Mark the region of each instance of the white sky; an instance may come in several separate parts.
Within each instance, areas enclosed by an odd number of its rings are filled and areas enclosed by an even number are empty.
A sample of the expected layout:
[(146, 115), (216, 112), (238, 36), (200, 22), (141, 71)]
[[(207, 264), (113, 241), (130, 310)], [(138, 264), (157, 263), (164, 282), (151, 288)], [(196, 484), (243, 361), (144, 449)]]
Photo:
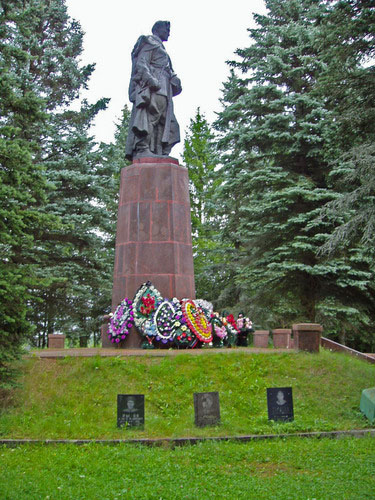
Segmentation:
[(181, 129), (181, 143), (173, 148), (171, 156), (179, 157), (182, 152), (185, 131), (199, 106), (209, 122), (215, 120), (215, 112), (221, 111), (219, 100), (223, 83), (229, 75), (229, 68), (224, 61), (234, 58), (234, 50), (245, 47), (250, 43), (247, 28), (255, 27), (252, 16), (253, 12), (262, 14), (266, 12), (263, 0), (191, 0), (187, 2), (180, 2), (176, 0), (66, 0), (69, 15), (79, 21), (85, 34), (82, 63), (96, 63), (96, 68), (89, 83), (89, 91), (83, 94), (91, 103), (102, 97), (111, 98), (108, 110), (99, 113), (92, 131), (98, 141), (110, 142), (114, 139), (115, 124), (119, 118), (124, 104), (130, 105), (128, 98), (128, 88), (131, 70), (131, 51), (138, 37), (150, 34), (152, 25), (158, 20), (169, 20), (171, 24), (171, 35), (165, 46), (171, 58), (174, 69), (182, 82), (183, 92), (174, 98), (175, 113)]

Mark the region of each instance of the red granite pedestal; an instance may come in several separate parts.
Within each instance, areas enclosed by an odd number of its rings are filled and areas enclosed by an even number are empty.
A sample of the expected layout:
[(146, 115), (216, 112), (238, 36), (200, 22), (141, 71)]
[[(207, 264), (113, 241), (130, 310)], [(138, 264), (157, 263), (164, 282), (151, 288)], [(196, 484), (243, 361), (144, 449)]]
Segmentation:
[(311, 352), (319, 352), (320, 348), (320, 344), (323, 328), (320, 324), (306, 323), (300, 324), (293, 324), (292, 328), (293, 332), (294, 342), (294, 346), (297, 350), (301, 350)]
[(254, 347), (261, 348), (267, 348), (268, 346), (269, 332), (268, 330), (257, 330), (253, 332), (253, 339)]
[(53, 349), (64, 349), (65, 341), (66, 336), (61, 334), (48, 334), (48, 348)]
[[(182, 166), (173, 158), (153, 157), (134, 160), (132, 165), (123, 168), (121, 173), (120, 196), (118, 214), (112, 304), (112, 311), (126, 297), (133, 299), (137, 290), (144, 282), (149, 281), (167, 298), (195, 298), (195, 289), (192, 245), (188, 169)], [(140, 339), (136, 332), (131, 332), (121, 346), (126, 348), (139, 347)]]
[(273, 343), (275, 348), (291, 348), (291, 336), (292, 330), (290, 329), (275, 329), (272, 331), (273, 339)]

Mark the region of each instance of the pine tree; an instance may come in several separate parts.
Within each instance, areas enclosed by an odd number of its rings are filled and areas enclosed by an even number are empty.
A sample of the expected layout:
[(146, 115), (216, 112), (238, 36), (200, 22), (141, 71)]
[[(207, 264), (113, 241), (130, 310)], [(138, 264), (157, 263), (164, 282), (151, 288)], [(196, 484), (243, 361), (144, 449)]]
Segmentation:
[(221, 246), (218, 240), (217, 233), (213, 226), (215, 215), (215, 207), (212, 201), (215, 190), (221, 182), (215, 172), (217, 163), (213, 132), (203, 113), (198, 108), (194, 117), (190, 122), (184, 143), (183, 160), (189, 171), (189, 184), (191, 211), (195, 282), (197, 297), (215, 302), (218, 296), (221, 279), (219, 275), (222, 264)]
[(83, 34), (79, 23), (69, 18), (64, 0), (25, 0), (21, 2), (5, 2), (3, 11), (12, 20), (4, 39), (11, 40), (17, 50), (25, 54), (23, 68), (15, 68), (15, 74), (21, 85), (30, 89), (43, 105), (45, 112), (43, 120), (30, 121), (23, 129), (23, 140), (36, 146), (31, 157), (34, 169), (41, 164), (44, 170), (44, 182), (48, 183), (47, 204), (39, 210), (42, 217), (54, 215), (61, 222), (52, 228), (42, 224), (40, 230), (40, 242), (29, 249), (26, 259), (33, 262), (39, 279), (31, 288), (32, 295), (28, 316), (37, 329), (36, 342), (45, 346), (48, 333), (62, 331), (80, 339), (81, 345), (85, 345), (89, 336), (98, 329), (96, 318), (101, 311), (103, 303), (109, 301), (107, 284), (113, 271), (108, 267), (106, 246), (112, 237), (113, 225), (107, 210), (114, 183), (113, 176), (108, 174), (109, 165), (104, 165), (101, 153), (105, 148), (95, 144), (89, 132), (93, 119), (100, 110), (105, 109), (108, 99), (102, 99), (93, 105), (83, 101), (76, 112), (70, 105), (79, 98), (81, 90), (87, 87), (89, 77), (94, 69), (94, 65), (81, 66), (79, 60), (82, 49)]
[(114, 142), (107, 144), (102, 144), (102, 150), (101, 152), (103, 164), (105, 168), (105, 174), (110, 181), (112, 187), (108, 191), (106, 210), (111, 213), (110, 217), (112, 225), (111, 229), (112, 239), (111, 244), (114, 252), (115, 245), (117, 214), (118, 209), (120, 182), (120, 175), (123, 168), (131, 163), (125, 156), (126, 143), (130, 120), (131, 112), (126, 104), (121, 112), (121, 116), (116, 126)]
[(17, 9), (22, 2), (4, 3), (0, 6), (0, 72), (1, 76), (0, 95), (0, 287), (0, 387), (8, 387), (14, 383), (14, 368), (12, 362), (20, 356), (22, 344), (32, 332), (32, 326), (26, 318), (30, 297), (30, 288), (42, 284), (37, 275), (35, 263), (30, 258), (30, 250), (40, 243), (42, 228), (56, 227), (56, 219), (40, 210), (46, 202), (47, 186), (41, 166), (34, 163), (33, 158), (38, 155), (39, 150), (37, 142), (29, 140), (29, 131), (44, 123), (46, 119), (44, 101), (35, 92), (31, 80), (24, 77), (30, 62), (29, 52), (17, 43), (18, 29), (23, 26), (23, 17)]
[(341, 255), (331, 259), (318, 257), (317, 251), (333, 229), (332, 220), (324, 221), (318, 218), (321, 207), (338, 196), (328, 183), (329, 165), (335, 150), (334, 144), (337, 128), (330, 109), (326, 107), (324, 98), (314, 93), (318, 77), (325, 68), (325, 62), (319, 56), (317, 40), (321, 21), (327, 13), (325, 3), (312, 0), (294, 1), (267, 0), (266, 5), (269, 11), (265, 16), (255, 16), (258, 27), (249, 31), (253, 43), (247, 48), (236, 51), (240, 61), (230, 63), (234, 69), (224, 89), (223, 108), (216, 125), (222, 136), (219, 143), (222, 153), (224, 183), (217, 197), (224, 227), (223, 236), (232, 242), (233, 259), (231, 264), (235, 284), (227, 287), (244, 309), (251, 307), (253, 317), (272, 327), (297, 321), (322, 322), (328, 331), (340, 332), (369, 324), (371, 305), (369, 287), (372, 275), (367, 259), (360, 250), (347, 248)]
[[(38, 323), (40, 335), (39, 344), (44, 345), (48, 334), (57, 331), (64, 331), (72, 341), (79, 339), (80, 345), (85, 346), (90, 336), (98, 330), (97, 317), (104, 312), (98, 310), (98, 304), (109, 279), (112, 279), (108, 264), (106, 245), (113, 229), (110, 214), (107, 210), (108, 197), (112, 192), (114, 182), (108, 174), (108, 168), (104, 166), (102, 158), (102, 148), (99, 148), (88, 134), (88, 128), (97, 112), (107, 105), (105, 99), (92, 107), (85, 102), (79, 112), (69, 111), (54, 117), (55, 135), (51, 137), (51, 151), (45, 163), (48, 178), (55, 188), (49, 193), (46, 210), (57, 215), (62, 224), (60, 229), (44, 234), (44, 247), (37, 250), (41, 272), (52, 277), (50, 286), (36, 291), (35, 296), (36, 303), (33, 308), (33, 321)], [(106, 300), (110, 298), (106, 289)]]
[(375, 6), (370, 0), (351, 0), (347, 1), (331, 2), (330, 11), (320, 26), (321, 38), (319, 47), (327, 67), (320, 76), (317, 91), (327, 99), (327, 105), (333, 112), (338, 128), (336, 142), (337, 152), (331, 175), (332, 182), (340, 193), (339, 197), (325, 209), (331, 217), (338, 213), (347, 213), (324, 246), (325, 251), (331, 252), (335, 249), (339, 249), (342, 243), (350, 239), (353, 242), (361, 241), (368, 252), (373, 253), (375, 238), (375, 178), (374, 171), (375, 149), (374, 145), (375, 133), (372, 125), (375, 119), (375, 67), (373, 63), (375, 52)]
[(212, 210), (209, 212), (210, 207), (208, 199), (212, 193), (213, 187), (213, 174), (217, 162), (215, 158), (213, 138), (213, 134), (207, 121), (198, 107), (194, 119), (190, 119), (190, 125), (187, 131), (184, 143), (183, 159), (184, 163), (189, 169), (189, 185), (193, 236), (197, 235), (212, 214)]

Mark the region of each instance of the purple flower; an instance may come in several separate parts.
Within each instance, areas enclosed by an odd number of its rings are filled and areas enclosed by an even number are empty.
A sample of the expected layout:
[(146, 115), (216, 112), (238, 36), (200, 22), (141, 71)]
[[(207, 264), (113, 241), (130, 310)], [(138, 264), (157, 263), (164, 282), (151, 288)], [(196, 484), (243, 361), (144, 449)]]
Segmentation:
[(118, 338), (116, 338), (116, 343), (119, 343), (120, 341), (120, 339)]
[(111, 341), (113, 343), (116, 341), (112, 338)]
[(123, 335), (122, 334), (121, 339), (125, 339), (126, 337), (127, 336)]

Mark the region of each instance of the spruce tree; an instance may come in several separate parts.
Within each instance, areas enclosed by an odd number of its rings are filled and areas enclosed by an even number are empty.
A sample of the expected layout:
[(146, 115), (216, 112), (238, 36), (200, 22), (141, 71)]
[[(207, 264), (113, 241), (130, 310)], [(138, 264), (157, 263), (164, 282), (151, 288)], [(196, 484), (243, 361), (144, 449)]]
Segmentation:
[[(32, 309), (34, 321), (38, 323), (41, 335), (38, 340), (42, 347), (45, 343), (48, 333), (63, 331), (73, 342), (79, 340), (80, 346), (86, 346), (90, 336), (98, 330), (98, 316), (103, 313), (98, 306), (101, 301), (104, 287), (106, 299), (110, 300), (106, 284), (111, 278), (111, 273), (108, 267), (107, 242), (113, 230), (109, 212), (107, 211), (108, 197), (112, 196), (113, 180), (108, 174), (108, 168), (103, 164), (102, 151), (88, 134), (87, 130), (95, 114), (106, 105), (104, 101), (93, 106), (84, 102), (79, 112), (70, 111), (54, 116), (55, 136), (51, 136), (51, 151), (45, 163), (48, 179), (54, 185), (49, 195), (46, 210), (57, 215), (62, 223), (58, 230), (45, 233), (43, 248), (38, 249), (41, 272), (52, 277), (49, 287), (35, 291), (35, 305)], [(64, 136), (61, 131), (68, 131)]]
[(81, 345), (85, 345), (89, 336), (98, 329), (96, 317), (101, 311), (101, 298), (103, 294), (107, 296), (105, 302), (110, 301), (107, 284), (112, 271), (108, 267), (106, 246), (112, 237), (113, 227), (107, 208), (109, 196), (113, 196), (113, 176), (108, 175), (109, 166), (104, 164), (101, 152), (105, 148), (96, 144), (90, 134), (90, 127), (96, 114), (107, 106), (108, 99), (102, 99), (93, 105), (83, 101), (75, 112), (71, 106), (76, 103), (82, 89), (86, 88), (95, 65), (81, 66), (79, 59), (82, 49), (83, 34), (79, 24), (69, 17), (64, 0), (25, 0), (21, 2), (5, 2), (3, 12), (13, 21), (8, 24), (13, 33), (8, 32), (5, 36), (17, 49), (25, 55), (25, 62), (21, 68), (15, 68), (16, 78), (39, 99), (45, 112), (43, 120), (29, 121), (23, 128), (23, 138), (29, 144), (35, 145), (31, 159), (35, 172), (39, 164), (44, 168), (44, 180), (48, 185), (46, 205), (40, 208), (40, 215), (44, 217), (55, 215), (60, 223), (52, 228), (45, 224), (40, 227), (40, 243), (29, 250), (28, 260), (34, 263), (39, 280), (30, 290), (32, 295), (28, 316), (31, 322), (36, 326), (37, 334), (35, 341), (43, 347), (46, 343), (48, 333), (63, 332), (80, 339)]
[(217, 198), (224, 228), (223, 236), (232, 243), (233, 258), (231, 263), (235, 284), (228, 284), (227, 290), (236, 295), (235, 300), (245, 308), (252, 307), (254, 319), (272, 327), (288, 325), (295, 321), (322, 322), (329, 332), (342, 332), (365, 326), (369, 323), (371, 297), (369, 290), (372, 276), (368, 260), (358, 248), (348, 248), (336, 258), (322, 258), (317, 255), (319, 247), (325, 242), (333, 227), (332, 222), (318, 219), (321, 207), (338, 196), (327, 180), (332, 158), (337, 127), (331, 111), (325, 104), (325, 98), (314, 93), (319, 75), (324, 71), (325, 63), (316, 47), (320, 24), (327, 12), (325, 3), (312, 0), (294, 1), (267, 0), (268, 15), (254, 17), (259, 27), (249, 30), (252, 43), (249, 47), (236, 51), (239, 61), (230, 62), (234, 70), (224, 88), (223, 102), (224, 108), (215, 124), (222, 137), (219, 142), (222, 155), (224, 181)]
[(34, 260), (29, 255), (34, 246), (40, 244), (43, 230), (57, 226), (56, 219), (40, 209), (46, 204), (47, 185), (41, 165), (33, 161), (40, 151), (37, 141), (30, 139), (30, 131), (45, 123), (46, 119), (44, 100), (36, 93), (31, 78), (24, 77), (31, 62), (30, 54), (18, 42), (19, 30), (26, 29), (20, 8), (21, 2), (3, 2), (0, 6), (0, 173), (0, 294), (0, 387), (8, 387), (14, 383), (14, 370), (12, 362), (20, 356), (22, 344), (33, 331), (32, 326), (26, 318), (30, 299), (30, 289), (48, 281), (39, 278)]
[(189, 171), (189, 184), (191, 211), (195, 282), (197, 297), (215, 302), (219, 293), (221, 279), (220, 272), (222, 265), (221, 245), (219, 244), (217, 232), (213, 226), (215, 215), (215, 207), (212, 201), (215, 190), (221, 182), (215, 172), (217, 164), (216, 151), (213, 132), (203, 113), (198, 108), (194, 117), (191, 121), (184, 140), (183, 162)]
[(370, 0), (347, 0), (330, 3), (330, 9), (320, 26), (319, 48), (327, 66), (318, 79), (317, 93), (327, 98), (327, 106), (332, 110), (338, 127), (336, 142), (337, 153), (331, 174), (331, 181), (341, 195), (325, 209), (331, 217), (341, 212), (346, 214), (324, 246), (325, 251), (331, 252), (340, 248), (345, 241), (359, 242), (372, 255), (375, 241), (375, 178), (374, 171), (375, 149), (374, 145), (375, 135), (373, 124), (375, 117), (375, 67), (373, 63), (375, 52), (375, 5)]
[(189, 184), (193, 237), (197, 234), (211, 216), (210, 209), (209, 199), (213, 189), (213, 174), (216, 164), (213, 136), (208, 123), (203, 113), (198, 108), (194, 117), (190, 122), (184, 142), (183, 161), (189, 170)]

